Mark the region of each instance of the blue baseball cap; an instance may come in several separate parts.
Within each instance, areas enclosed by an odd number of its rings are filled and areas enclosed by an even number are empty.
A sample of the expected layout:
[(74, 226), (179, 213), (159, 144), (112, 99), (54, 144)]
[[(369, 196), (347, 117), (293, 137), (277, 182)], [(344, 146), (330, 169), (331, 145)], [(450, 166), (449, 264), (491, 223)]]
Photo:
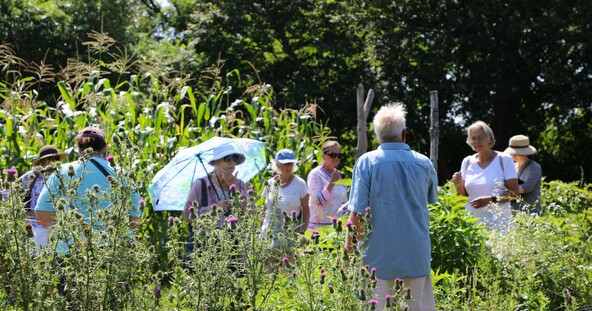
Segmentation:
[(298, 160), (297, 160), (293, 151), (289, 149), (283, 149), (279, 151), (278, 151), (275, 157), (275, 161), (282, 164), (291, 163), (298, 163)]

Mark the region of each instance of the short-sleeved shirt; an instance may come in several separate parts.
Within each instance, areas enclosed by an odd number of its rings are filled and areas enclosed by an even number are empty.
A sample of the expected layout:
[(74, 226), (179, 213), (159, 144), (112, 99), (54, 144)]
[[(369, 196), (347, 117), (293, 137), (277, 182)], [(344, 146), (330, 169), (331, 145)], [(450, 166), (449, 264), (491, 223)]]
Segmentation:
[(376, 269), (376, 277), (387, 280), (423, 277), (430, 274), (431, 248), (429, 232), (430, 217), (427, 204), (437, 202), (437, 178), (433, 165), (427, 157), (411, 150), (407, 144), (399, 142), (382, 143), (378, 149), (367, 153), (360, 157), (355, 164), (348, 208), (351, 212), (364, 213), (366, 208), (370, 207), (372, 229), (362, 246), (362, 259), (364, 264)]
[[(56, 208), (52, 199), (51, 194), (62, 198), (67, 196), (58, 189), (60, 183), (56, 174), (61, 174), (67, 181), (70, 177), (68, 176), (69, 166), (73, 166), (74, 174), (72, 179), (80, 182), (76, 190), (76, 198), (73, 202), (69, 202), (83, 215), (86, 223), (90, 223), (90, 215), (95, 213), (100, 209), (109, 209), (113, 203), (107, 199), (111, 197), (112, 191), (109, 180), (91, 161), (86, 162), (86, 166), (80, 161), (75, 162), (69, 163), (61, 165), (59, 171), (53, 174), (48, 178), (45, 186), (39, 196), (35, 209), (37, 211), (55, 212)], [(130, 217), (139, 217), (141, 214), (139, 201), (141, 196), (135, 191), (131, 196), (130, 201), (131, 206), (130, 213)], [(99, 186), (100, 191), (98, 203), (94, 206), (90, 206), (86, 192), (87, 189), (91, 189), (95, 185)], [(116, 176), (114, 169), (109, 164), (106, 160), (100, 157), (94, 156), (91, 158), (95, 160), (111, 175)], [(67, 245), (61, 242), (58, 246), (58, 252), (67, 250)], [(100, 229), (95, 221), (92, 225), (95, 230)]]
[[(277, 213), (281, 216), (284, 211), (289, 215), (292, 211), (296, 211), (296, 215), (299, 216), (301, 212), (301, 199), (305, 197), (308, 193), (307, 187), (305, 182), (300, 176), (294, 176), (293, 180), (284, 188), (279, 187), (278, 194), (278, 202), (277, 200), (278, 209)], [(271, 222), (273, 204), (275, 200), (275, 194), (276, 180), (272, 178), (268, 180), (268, 186), (263, 190), (262, 194), (265, 199), (266, 212), (262, 228), (264, 231), (268, 228)]]
[(486, 168), (482, 168), (478, 165), (476, 154), (467, 157), (462, 161), (461, 171), (462, 177), (465, 183), (465, 188), (469, 198), (468, 202), (465, 209), (474, 216), (480, 219), (480, 221), (491, 229), (498, 230), (504, 230), (511, 221), (511, 210), (509, 202), (492, 204), (479, 208), (474, 208), (470, 205), (470, 201), (481, 196), (485, 196), (500, 195), (505, 192), (505, 181), (517, 178), (512, 157), (504, 153), (496, 153), (495, 157)]

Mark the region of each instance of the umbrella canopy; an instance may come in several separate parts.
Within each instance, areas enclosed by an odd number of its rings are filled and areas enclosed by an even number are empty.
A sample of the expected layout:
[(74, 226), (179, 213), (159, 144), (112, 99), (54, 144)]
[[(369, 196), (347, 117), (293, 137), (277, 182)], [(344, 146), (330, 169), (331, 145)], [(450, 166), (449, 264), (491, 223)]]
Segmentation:
[(213, 149), (226, 144), (233, 144), (236, 150), (242, 153), (245, 157), (245, 161), (241, 164), (236, 166), (235, 171), (236, 177), (246, 183), (268, 165), (266, 164), (264, 142), (243, 138), (234, 139), (218, 137), (214, 137), (198, 145), (181, 150), (169, 163), (154, 176), (148, 188), (148, 192), (155, 211), (170, 210), (182, 211), (184, 207), (193, 181), (206, 175), (214, 170), (214, 167), (207, 163), (213, 158)]

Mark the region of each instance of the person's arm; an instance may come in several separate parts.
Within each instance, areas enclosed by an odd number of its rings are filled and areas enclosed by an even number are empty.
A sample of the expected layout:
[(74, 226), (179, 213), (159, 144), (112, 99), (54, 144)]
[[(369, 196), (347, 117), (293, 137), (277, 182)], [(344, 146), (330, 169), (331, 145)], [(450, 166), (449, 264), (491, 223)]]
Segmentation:
[(467, 156), (462, 162), (461, 167), (461, 171), (455, 172), (452, 177), (452, 181), (456, 188), (457, 192), (458, 195), (467, 196), (468, 196), (465, 186), (465, 178), (467, 169), (469, 162), (468, 163), (469, 159)]
[[(314, 197), (319, 204), (323, 205), (330, 200), (331, 196), (331, 192), (334, 184), (328, 183), (319, 175), (320, 171), (317, 170), (309, 175), (307, 180), (308, 190), (309, 194)], [(331, 187), (331, 191), (328, 190), (327, 187)]]
[(44, 227), (48, 228), (52, 226), (56, 223), (55, 222), (54, 218), (55, 214), (54, 212), (42, 211), (36, 210), (35, 212), (35, 216), (38, 223)]
[(525, 168), (521, 176), (524, 183), (518, 186), (518, 192), (522, 194), (523, 193), (529, 193), (533, 191), (535, 187), (542, 177), (542, 171), (540, 167), (536, 163), (532, 163), (527, 167)]

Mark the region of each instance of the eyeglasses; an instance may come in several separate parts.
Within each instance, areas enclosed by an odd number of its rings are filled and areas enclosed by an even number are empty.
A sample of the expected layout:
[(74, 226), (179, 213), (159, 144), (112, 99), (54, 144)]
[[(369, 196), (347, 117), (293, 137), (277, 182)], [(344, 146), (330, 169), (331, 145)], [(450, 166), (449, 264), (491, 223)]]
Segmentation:
[(238, 162), (239, 156), (235, 154), (230, 154), (232, 155), (228, 155), (222, 158), (224, 161), (225, 162), (229, 162), (233, 161), (234, 162)]
[(341, 158), (341, 154), (339, 153), (325, 152), (323, 153), (333, 159), (337, 158)]
[(472, 141), (480, 141), (484, 140), (487, 136), (481, 135), (477, 136), (471, 136), (470, 139)]

